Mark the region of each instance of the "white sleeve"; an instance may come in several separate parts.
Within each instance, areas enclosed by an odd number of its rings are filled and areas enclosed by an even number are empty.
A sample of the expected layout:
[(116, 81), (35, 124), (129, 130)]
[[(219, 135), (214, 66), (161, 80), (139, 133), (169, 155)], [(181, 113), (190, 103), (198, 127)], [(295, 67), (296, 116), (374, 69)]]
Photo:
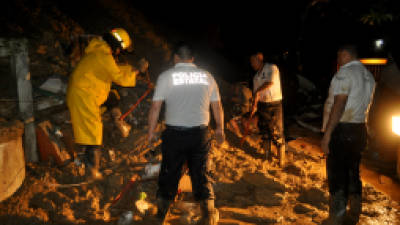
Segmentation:
[(161, 101), (165, 100), (166, 96), (167, 96), (168, 88), (168, 82), (166, 78), (168, 77), (164, 76), (163, 75), (162, 73), (158, 78), (156, 84), (154, 93), (153, 97), (153, 101)]
[(347, 70), (340, 70), (334, 77), (332, 81), (332, 88), (333, 96), (340, 95), (349, 95), (350, 93), (352, 83), (349, 75)]

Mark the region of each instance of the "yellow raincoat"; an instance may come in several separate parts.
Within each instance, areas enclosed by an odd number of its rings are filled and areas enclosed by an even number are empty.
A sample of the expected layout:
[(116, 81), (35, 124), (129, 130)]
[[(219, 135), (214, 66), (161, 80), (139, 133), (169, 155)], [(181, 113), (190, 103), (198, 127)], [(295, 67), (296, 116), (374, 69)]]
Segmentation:
[(111, 49), (107, 43), (100, 39), (93, 39), (85, 50), (85, 54), (71, 75), (68, 86), (67, 95), (67, 104), (70, 111), (74, 134), (75, 142), (84, 145), (102, 145), (102, 133), (103, 128), (101, 118), (100, 106), (105, 102), (109, 94), (112, 82), (125, 87), (133, 87), (136, 83), (136, 74), (129, 65), (117, 65), (111, 52)]

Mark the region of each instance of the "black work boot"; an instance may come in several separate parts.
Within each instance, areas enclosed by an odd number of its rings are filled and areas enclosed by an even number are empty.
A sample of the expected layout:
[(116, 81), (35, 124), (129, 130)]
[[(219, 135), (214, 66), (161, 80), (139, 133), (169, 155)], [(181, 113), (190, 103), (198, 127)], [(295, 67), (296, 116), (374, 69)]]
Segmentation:
[(101, 150), (96, 148), (87, 148), (85, 153), (86, 163), (85, 161), (86, 167), (86, 175), (90, 178), (96, 180), (101, 179), (102, 177), (102, 175), (100, 171), (99, 172), (100, 166), (101, 154)]
[(343, 192), (339, 190), (339, 192), (334, 194), (330, 196), (329, 207), (329, 215), (328, 219), (323, 222), (322, 224), (327, 225), (341, 225), (343, 224), (346, 213), (346, 208), (347, 202)]
[(156, 217), (158, 225), (163, 225), (164, 223), (164, 221), (169, 209), (172, 202), (171, 200), (167, 200), (162, 198), (158, 198), (157, 201), (157, 213)]
[(346, 224), (356, 225), (358, 223), (360, 215), (362, 211), (362, 199), (361, 194), (353, 194), (349, 196), (349, 203), (350, 207), (348, 212), (347, 215), (347, 219)]
[(266, 160), (271, 161), (272, 159), (271, 144), (271, 140), (268, 139), (264, 139), (263, 142), (263, 146), (262, 146), (265, 152), (265, 156)]
[(214, 200), (207, 199), (200, 202), (200, 207), (202, 215), (202, 217), (199, 223), (197, 224), (202, 225), (217, 225), (219, 220), (219, 213), (217, 209), (215, 208), (214, 204)]
[(286, 144), (284, 143), (278, 143), (277, 145), (278, 157), (279, 161), (279, 165), (282, 169), (283, 168), (285, 164), (286, 150)]

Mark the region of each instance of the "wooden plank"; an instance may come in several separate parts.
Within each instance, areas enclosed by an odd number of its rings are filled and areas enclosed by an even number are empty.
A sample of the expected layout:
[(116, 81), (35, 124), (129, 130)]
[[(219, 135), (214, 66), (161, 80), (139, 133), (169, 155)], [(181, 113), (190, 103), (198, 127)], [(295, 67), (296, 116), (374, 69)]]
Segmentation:
[(21, 114), (21, 118), (23, 119), (25, 126), (24, 142), (25, 158), (26, 162), (37, 162), (39, 159), (37, 149), (36, 137), (34, 120), (33, 109), (32, 86), (31, 86), (29, 66), (28, 43), (26, 39), (14, 39), (9, 41), (10, 47), (12, 51), (11, 60), (11, 67), (17, 79), (17, 90), (19, 102), (19, 109)]

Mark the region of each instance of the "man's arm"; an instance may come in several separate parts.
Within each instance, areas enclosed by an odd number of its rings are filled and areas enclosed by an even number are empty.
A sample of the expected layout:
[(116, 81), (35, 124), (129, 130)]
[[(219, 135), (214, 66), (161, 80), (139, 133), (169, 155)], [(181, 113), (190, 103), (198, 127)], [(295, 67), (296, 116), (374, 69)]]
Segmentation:
[(160, 111), (163, 101), (153, 101), (150, 110), (148, 120), (148, 141), (150, 144), (154, 137), (154, 132), (159, 116)]
[(267, 81), (265, 82), (258, 88), (254, 94), (253, 98), (252, 99), (252, 103), (250, 117), (253, 117), (257, 110), (257, 105), (259, 98), (259, 94), (264, 90), (270, 88), (273, 84), (273, 82)]
[(279, 77), (280, 75), (278, 67), (274, 64), (273, 64), (268, 67), (264, 68), (263, 68), (265, 75), (266, 73), (266, 77), (264, 80), (265, 82), (254, 92), (257, 94), (262, 91), (263, 91), (269, 88), (273, 85), (273, 78), (277, 76)]
[(221, 102), (219, 101), (214, 101), (212, 102), (211, 103), (211, 108), (213, 112), (214, 117), (216, 124), (216, 130), (215, 132), (216, 136), (217, 144), (220, 145), (224, 142), (225, 137), (224, 132), (224, 115)]
[(266, 81), (256, 90), (256, 94), (266, 89), (270, 88), (273, 84), (274, 83), (270, 81)]
[(321, 142), (321, 146), (324, 153), (328, 154), (329, 152), (329, 144), (333, 130), (335, 129), (341, 118), (344, 112), (348, 97), (347, 95), (339, 94), (341, 95), (336, 95), (334, 98), (334, 102), (330, 113), (324, 136)]

